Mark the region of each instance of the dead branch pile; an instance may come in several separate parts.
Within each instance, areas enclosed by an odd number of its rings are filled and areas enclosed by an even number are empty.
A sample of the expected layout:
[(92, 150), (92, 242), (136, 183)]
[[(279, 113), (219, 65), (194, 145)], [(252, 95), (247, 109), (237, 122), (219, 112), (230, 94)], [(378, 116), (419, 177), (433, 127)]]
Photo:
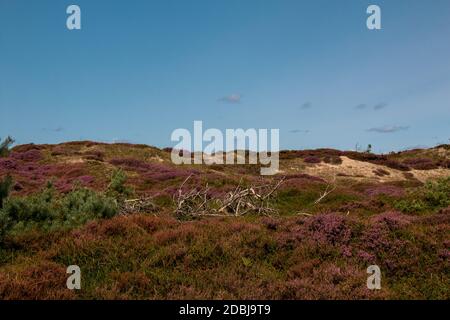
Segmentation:
[(123, 215), (135, 213), (148, 213), (157, 211), (158, 207), (154, 203), (151, 198), (143, 198), (141, 199), (135, 199), (125, 200), (121, 203), (119, 205), (119, 212)]
[(188, 177), (183, 183), (178, 190), (173, 199), (176, 205), (176, 208), (174, 212), (177, 217), (182, 218), (192, 216), (199, 216), (208, 214), (210, 211), (209, 209), (210, 205), (209, 205), (212, 200), (208, 195), (209, 190), (208, 185), (202, 190), (193, 189), (185, 193), (184, 194), (182, 189), (184, 185), (190, 177)]
[(222, 205), (217, 212), (231, 214), (237, 216), (241, 216), (251, 212), (258, 214), (267, 215), (275, 214), (276, 210), (271, 205), (275, 192), (284, 180), (280, 179), (275, 185), (267, 185), (245, 188), (240, 185), (233, 191), (228, 193), (227, 197), (222, 201)]
[(273, 199), (275, 195), (276, 191), (283, 182), (284, 178), (278, 181), (277, 183), (251, 187), (246, 187), (242, 186), (242, 182), (232, 191), (227, 194), (223, 199), (212, 198), (209, 194), (209, 189), (208, 185), (199, 190), (195, 188), (187, 192), (183, 192), (183, 187), (190, 177), (188, 177), (180, 187), (174, 197), (176, 208), (174, 214), (179, 217), (208, 216), (242, 216), (251, 213), (262, 215), (272, 215), (278, 213), (272, 206)]

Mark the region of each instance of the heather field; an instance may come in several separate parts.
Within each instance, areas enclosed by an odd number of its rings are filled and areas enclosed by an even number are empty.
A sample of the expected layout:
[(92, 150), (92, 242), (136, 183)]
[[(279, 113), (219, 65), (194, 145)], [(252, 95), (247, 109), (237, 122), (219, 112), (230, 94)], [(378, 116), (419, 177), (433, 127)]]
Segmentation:
[[(52, 145), (19, 145), (0, 154), (0, 299), (450, 299), (450, 145), (381, 155), (365, 152), (349, 152), (327, 149), (280, 152), (280, 170), (276, 176), (261, 176), (257, 165), (172, 165), (169, 149), (160, 149), (144, 145), (112, 144), (81, 141)], [(82, 290), (67, 290), (66, 267), (77, 264), (81, 269)], [(366, 268), (371, 265), (379, 265), (382, 275), (381, 290), (368, 290)]]

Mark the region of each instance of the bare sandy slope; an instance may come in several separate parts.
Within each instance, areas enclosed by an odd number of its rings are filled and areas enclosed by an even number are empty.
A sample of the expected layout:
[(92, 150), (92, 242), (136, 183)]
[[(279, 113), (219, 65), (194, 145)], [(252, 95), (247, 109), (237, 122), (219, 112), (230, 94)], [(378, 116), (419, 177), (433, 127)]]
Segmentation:
[[(442, 168), (429, 170), (413, 170), (406, 172), (394, 169), (381, 165), (351, 159), (345, 156), (341, 156), (342, 164), (332, 164), (322, 163), (313, 165), (301, 166), (291, 166), (288, 171), (301, 173), (305, 173), (310, 175), (322, 177), (328, 179), (333, 179), (337, 177), (342, 177), (360, 180), (369, 180), (381, 182), (399, 181), (414, 178), (424, 182), (430, 179), (445, 176), (450, 176), (450, 169), (446, 169)], [(382, 170), (388, 173), (382, 176), (377, 175), (376, 172)]]

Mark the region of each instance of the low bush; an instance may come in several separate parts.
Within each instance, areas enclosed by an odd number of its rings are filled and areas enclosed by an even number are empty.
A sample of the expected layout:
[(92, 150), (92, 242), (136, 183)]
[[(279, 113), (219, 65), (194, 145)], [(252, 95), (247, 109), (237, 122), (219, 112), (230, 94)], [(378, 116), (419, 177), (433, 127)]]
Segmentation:
[(114, 217), (118, 212), (118, 205), (115, 199), (89, 189), (77, 187), (70, 192), (63, 195), (56, 192), (53, 185), (49, 184), (42, 192), (34, 195), (22, 197), (12, 197), (5, 201), (4, 206), (0, 212), (0, 235), (4, 235), (11, 230), (20, 231), (36, 227), (43, 229), (71, 228), (79, 226), (91, 220)]
[(417, 189), (413, 192), (405, 199), (400, 200), (395, 203), (395, 208), (401, 211), (409, 213), (415, 213), (427, 210), (428, 211), (434, 211), (448, 207), (450, 204), (450, 177), (448, 177), (435, 180), (436, 181), (429, 181), (423, 186)]
[(110, 183), (107, 190), (107, 194), (115, 198), (121, 198), (130, 196), (133, 192), (133, 190), (129, 187), (125, 185), (126, 181), (127, 181), (127, 177), (123, 170), (121, 169), (116, 169), (112, 174)]
[(321, 163), (322, 159), (316, 156), (309, 156), (305, 158), (304, 157), (304, 162), (307, 163), (313, 164), (320, 163)]
[(439, 168), (439, 164), (435, 163), (432, 159), (424, 158), (413, 158), (411, 159), (407, 159), (403, 161), (403, 164), (414, 169), (419, 170), (426, 170), (435, 169)]
[(4, 177), (0, 182), (0, 210), (3, 206), (3, 204), (4, 200), (8, 197), (10, 191), (13, 184), (13, 182), (12, 177), (8, 175), (9, 176)]
[(450, 177), (446, 177), (448, 178), (439, 179), (435, 181), (428, 181), (424, 187), (425, 189), (425, 200), (430, 207), (435, 208), (444, 208), (450, 205)]
[(6, 157), (8, 156), (10, 151), (10, 147), (14, 142), (14, 141), (9, 135), (7, 138), (3, 140), (0, 144), (0, 157)]
[(425, 203), (422, 200), (418, 199), (411, 199), (407, 200), (403, 199), (395, 203), (395, 207), (396, 209), (406, 213), (416, 213), (424, 211), (427, 207)]
[(409, 166), (385, 155), (379, 155), (371, 153), (351, 152), (347, 152), (345, 155), (354, 160), (367, 162), (388, 167), (392, 169), (403, 171), (410, 171), (411, 169)]

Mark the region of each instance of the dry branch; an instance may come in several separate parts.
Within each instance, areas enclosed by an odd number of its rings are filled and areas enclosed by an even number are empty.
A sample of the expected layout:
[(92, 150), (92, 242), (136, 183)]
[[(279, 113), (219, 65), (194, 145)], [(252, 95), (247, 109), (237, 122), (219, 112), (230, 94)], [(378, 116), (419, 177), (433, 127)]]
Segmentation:
[(251, 187), (242, 187), (242, 180), (236, 188), (228, 193), (224, 199), (214, 199), (209, 196), (209, 189), (208, 185), (199, 191), (195, 188), (187, 192), (183, 193), (182, 188), (190, 177), (188, 177), (179, 188), (174, 198), (176, 208), (174, 213), (179, 217), (200, 216), (242, 216), (251, 213), (266, 215), (276, 214), (277, 212), (271, 205), (275, 193), (284, 180), (284, 178), (278, 181), (275, 185), (271, 184)]
[(319, 198), (314, 202), (314, 204), (318, 204), (319, 203), (331, 193), (335, 190), (337, 186), (334, 184), (335, 178), (332, 182), (328, 182), (325, 191), (321, 193)]
[(135, 213), (148, 213), (157, 211), (158, 207), (154, 203), (152, 199), (150, 198), (142, 198), (140, 199), (136, 199), (124, 200), (119, 206), (119, 212), (123, 215)]

